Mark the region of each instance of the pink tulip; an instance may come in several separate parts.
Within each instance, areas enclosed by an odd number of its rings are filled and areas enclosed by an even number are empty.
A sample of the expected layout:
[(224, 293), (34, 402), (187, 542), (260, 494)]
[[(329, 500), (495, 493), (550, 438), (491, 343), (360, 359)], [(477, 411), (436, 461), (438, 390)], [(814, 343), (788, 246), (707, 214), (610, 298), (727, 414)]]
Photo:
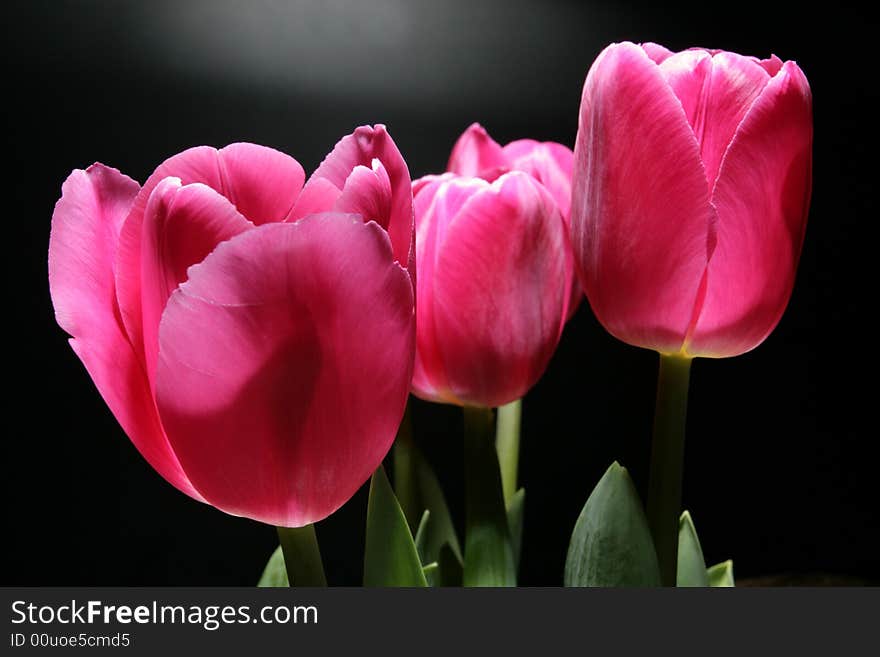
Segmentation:
[[(508, 171), (524, 171), (544, 186), (554, 199), (567, 225), (569, 224), (571, 195), (571, 183), (573, 164), (573, 154), (571, 148), (555, 142), (539, 142), (530, 138), (513, 141), (502, 147), (490, 137), (485, 129), (478, 123), (473, 123), (459, 138), (453, 148), (446, 171), (465, 176), (478, 177), (491, 182)], [(572, 317), (583, 297), (583, 290), (574, 278), (569, 303), (568, 317)]]
[(414, 182), (418, 269), (417, 346), (413, 385), (414, 394), (428, 400), (475, 406), (499, 406), (522, 397), (542, 374), (558, 342), (566, 315), (573, 268), (565, 223), (553, 195), (534, 178), (520, 171), (511, 171), (491, 181), (449, 173), (426, 177)]
[(192, 148), (163, 162), (142, 188), (118, 171), (100, 164), (70, 174), (54, 211), (49, 250), (49, 280), (57, 321), (72, 337), (70, 343), (128, 436), (151, 465), (179, 490), (226, 512), (281, 526), (300, 526), (322, 519), (341, 506), (374, 471), (390, 447), (406, 403), (414, 355), (413, 224), (410, 180), (406, 165), (383, 126), (362, 127), (341, 141), (304, 186), (304, 170), (293, 158), (269, 148), (241, 142), (218, 150), (207, 147)]
[(743, 353), (762, 343), (778, 322), (791, 294), (804, 235), (811, 188), (812, 113), (810, 88), (804, 75), (794, 62), (748, 57), (728, 52), (696, 49), (673, 53), (655, 44), (620, 43), (607, 47), (591, 67), (583, 91), (575, 156), (572, 204), (572, 241), (580, 279), (596, 316), (611, 334), (630, 344), (687, 356), (727, 357)]

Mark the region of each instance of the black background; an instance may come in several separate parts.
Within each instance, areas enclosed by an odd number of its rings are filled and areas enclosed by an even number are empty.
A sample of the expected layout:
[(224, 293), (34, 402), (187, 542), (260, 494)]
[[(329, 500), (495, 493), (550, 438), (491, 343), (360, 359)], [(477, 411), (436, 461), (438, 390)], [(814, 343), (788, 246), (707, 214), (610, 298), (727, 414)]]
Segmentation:
[[(667, 5), (657, 3), (382, 0), (327, 0), (312, 2), (16, 2), (4, 4), (5, 176), (3, 180), (6, 286), (3, 416), (4, 546), (0, 583), (106, 585), (253, 584), (276, 541), (273, 529), (192, 501), (163, 481), (129, 444), (54, 321), (45, 273), (51, 211), (69, 171), (101, 160), (142, 182), (162, 159), (193, 145), (253, 141), (289, 152), (311, 172), (338, 139), (359, 124), (385, 122), (408, 162), (413, 178), (443, 169), (454, 140), (471, 121), (480, 121), (500, 143), (527, 136), (574, 145), (581, 87), (588, 67), (606, 43), (654, 40), (674, 50), (699, 45), (798, 61), (812, 84), (815, 108), (814, 193), (795, 293), (778, 328), (759, 348), (739, 358), (694, 362), (684, 488), (709, 563), (733, 556), (737, 576), (823, 572), (871, 579), (880, 577), (876, 431), (872, 425), (876, 370), (866, 359), (876, 339), (874, 276), (861, 271), (870, 261), (868, 233), (875, 222), (873, 136), (878, 100), (867, 17), (838, 4), (812, 14), (776, 3)], [(613, 458), (629, 467), (641, 491), (645, 489), (657, 354), (624, 345), (606, 334), (584, 303), (568, 327), (544, 377), (525, 399), (521, 475), (527, 494), (522, 584), (560, 585), (568, 536), (586, 496)], [(458, 409), (418, 402), (414, 407), (417, 437), (437, 468), (455, 511), (462, 509)], [(332, 584), (357, 584), (361, 574), (365, 490), (317, 529)]]

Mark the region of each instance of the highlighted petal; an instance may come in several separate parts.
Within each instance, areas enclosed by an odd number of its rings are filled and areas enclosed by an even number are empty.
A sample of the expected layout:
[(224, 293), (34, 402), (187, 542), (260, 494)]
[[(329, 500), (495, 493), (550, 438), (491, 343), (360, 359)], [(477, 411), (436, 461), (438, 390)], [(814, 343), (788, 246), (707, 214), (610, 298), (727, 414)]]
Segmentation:
[(451, 180), (456, 178), (456, 174), (450, 173), (445, 173), (441, 174), (432, 174), (426, 175), (412, 182), (412, 188), (415, 204), (415, 197), (419, 194), (421, 190), (438, 181), (444, 181)]
[(102, 336), (119, 333), (113, 269), (120, 229), (139, 189), (139, 184), (117, 170), (95, 163), (86, 170), (74, 170), (63, 184), (62, 195), (53, 213), (49, 252), (49, 284), (58, 324), (72, 336), (100, 340)]
[(154, 381), (158, 350), (158, 333), (161, 316), (170, 295), (187, 277), (188, 268), (202, 261), (218, 244), (255, 226), (243, 217), (229, 201), (209, 187), (198, 183), (182, 186), (179, 179), (167, 178), (158, 184), (151, 195), (146, 208), (143, 226), (141, 272), (145, 365), (150, 382)]
[[(336, 198), (327, 193), (333, 189), (343, 190), (355, 167), (362, 166), (373, 170), (373, 160), (378, 160), (387, 174), (391, 189), (390, 216), (380, 222), (389, 234), (395, 259), (410, 270), (412, 277), (415, 278), (413, 218), (411, 178), (405, 161), (384, 126), (379, 123), (375, 126), (360, 126), (352, 134), (342, 138), (309, 179), (303, 190), (304, 200), (296, 205), (287, 220), (293, 221), (306, 215), (306, 211), (310, 212), (334, 210), (333, 203), (320, 207), (320, 200), (335, 202)], [(318, 186), (320, 191), (313, 190), (313, 186)]]
[(143, 367), (128, 341), (119, 317), (114, 286), (113, 267), (120, 228), (140, 186), (116, 170), (97, 164), (85, 171), (75, 170), (64, 184), (62, 197), (57, 204), (53, 215), (49, 249), (49, 276), (50, 290), (59, 325), (74, 337), (70, 342), (115, 417), (138, 450), (163, 477), (180, 490), (197, 499), (201, 499), (181, 470), (160, 426)]
[(437, 331), (434, 318), (434, 295), (435, 275), (440, 245), (444, 242), (448, 227), (468, 200), (481, 191), (489, 188), (489, 183), (478, 177), (465, 178), (449, 173), (438, 176), (426, 176), (417, 180), (413, 185), (415, 192), (414, 205), (417, 221), (416, 232), (417, 261), (420, 274), (417, 281), (418, 342), (413, 379), (413, 392), (421, 398), (441, 402), (459, 403), (449, 385), (441, 352), (437, 340)]
[(147, 181), (137, 196), (121, 231), (116, 266), (117, 297), (124, 324), (130, 339), (137, 352), (143, 357), (143, 328), (140, 308), (141, 300), (140, 261), (143, 217), (150, 196), (157, 185), (167, 177), (179, 178), (183, 185), (202, 183), (229, 199), (245, 217), (256, 224), (283, 221), (301, 190), (304, 178), (304, 171), (297, 161), (285, 154), (267, 147), (246, 143), (236, 143), (219, 150), (206, 146), (192, 148), (170, 158), (160, 165)]
[(502, 147), (490, 137), (484, 128), (479, 123), (473, 123), (459, 138), (453, 148), (447, 167), (447, 171), (464, 176), (480, 177), (490, 182), (509, 169), (509, 161)]
[(613, 335), (628, 343), (665, 352), (677, 352), (681, 348), (694, 311), (699, 285), (706, 267), (714, 218), (698, 145), (680, 103), (657, 66), (641, 48), (628, 42), (607, 47), (588, 73), (582, 97), (572, 199), (572, 243), (580, 278), (597, 318)]
[(758, 60), (758, 63), (767, 71), (770, 76), (775, 76), (783, 66), (782, 60), (774, 54), (768, 59), (762, 60)]
[(520, 398), (539, 379), (556, 347), (564, 322), (570, 282), (571, 263), (564, 222), (555, 203), (545, 189), (525, 173), (513, 172), (501, 177), (488, 188), (472, 196), (449, 225), (442, 243), (438, 245), (437, 268), (434, 274), (434, 323), (437, 328), (436, 339), (451, 389), (461, 403), (498, 406)]
[(723, 161), (714, 192), (713, 202), (718, 210), (717, 246), (709, 264), (705, 302), (688, 349), (694, 356), (732, 356), (748, 351), (762, 342), (778, 322), (791, 294), (803, 240), (811, 187), (812, 114), (810, 89), (804, 75), (793, 62), (786, 62), (752, 107), (740, 126)]
[(771, 78), (764, 68), (751, 58), (728, 52), (718, 52), (712, 55), (703, 50), (688, 50), (674, 55), (664, 60), (659, 67), (681, 102), (701, 149), (701, 154), (710, 190), (714, 185), (721, 160), (736, 130), (749, 108)]
[(573, 151), (562, 144), (551, 142), (539, 142), (525, 139), (509, 143), (503, 149), (511, 164), (511, 170), (524, 171), (544, 185), (556, 202), (564, 218), (568, 221), (571, 201), (571, 179), (574, 161)]
[(653, 61), (658, 64), (661, 64), (664, 60), (673, 55), (672, 51), (669, 50), (663, 46), (652, 42), (641, 43), (641, 47), (650, 58)]
[(387, 225), (392, 213), (392, 189), (390, 180), (387, 172), (379, 160), (373, 159), (372, 168), (360, 165), (354, 168), (346, 181), (344, 189), (336, 201), (334, 210), (343, 213), (359, 214), (365, 222), (374, 221), (387, 231)]
[(284, 221), (292, 223), (308, 215), (331, 211), (341, 193), (341, 189), (325, 178), (316, 178), (312, 177), (304, 188), (291, 211)]
[[(510, 162), (512, 170), (524, 171), (543, 184), (556, 202), (567, 225), (570, 224), (571, 186), (574, 158), (572, 150), (561, 144), (553, 142), (541, 142), (525, 139), (509, 143), (503, 149)], [(584, 294), (579, 282), (574, 276), (569, 301), (568, 319), (572, 317), (582, 301)]]
[(222, 178), (222, 187), (209, 185), (233, 203), (240, 213), (256, 225), (284, 220), (300, 193), (305, 180), (305, 174), (301, 165), (292, 157), (271, 148), (248, 143), (236, 143), (225, 147), (217, 152)]
[(222, 244), (202, 263), (190, 269), (189, 280), (172, 294), (161, 321), (157, 397), (163, 424), (188, 475), (210, 503), (227, 512), (282, 526), (299, 526), (322, 519), (343, 504), (378, 466), (391, 444), (404, 409), (411, 379), (415, 332), (412, 284), (405, 270), (394, 263), (387, 234), (374, 223), (364, 224), (359, 217), (334, 214), (308, 216), (298, 222), (260, 226)]

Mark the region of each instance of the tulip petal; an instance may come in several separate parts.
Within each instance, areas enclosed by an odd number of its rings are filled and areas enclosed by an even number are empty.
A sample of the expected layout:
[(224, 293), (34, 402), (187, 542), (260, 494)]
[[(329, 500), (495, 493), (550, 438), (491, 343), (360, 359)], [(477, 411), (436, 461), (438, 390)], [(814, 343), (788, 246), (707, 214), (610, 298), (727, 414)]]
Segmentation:
[(782, 60), (773, 53), (770, 58), (762, 60), (758, 60), (758, 62), (767, 72), (771, 76), (775, 76), (783, 66)]
[(503, 149), (510, 163), (511, 170), (524, 171), (543, 184), (557, 203), (564, 218), (568, 220), (571, 201), (571, 181), (574, 159), (572, 150), (561, 144), (550, 142), (539, 142), (527, 139), (510, 142)]
[(374, 159), (370, 168), (360, 165), (354, 168), (346, 181), (345, 186), (335, 203), (334, 211), (344, 213), (359, 214), (365, 222), (374, 221), (387, 230), (387, 221), (391, 218), (392, 195), (393, 194), (390, 179), (386, 170), (379, 160)]
[(681, 104), (687, 117), (688, 124), (693, 128), (706, 92), (705, 86), (706, 80), (711, 75), (712, 63), (712, 55), (707, 51), (700, 49), (690, 49), (672, 55), (664, 60), (660, 65), (660, 70)]
[(451, 389), (445, 371), (445, 367), (438, 343), (434, 318), (434, 293), (435, 271), (439, 254), (439, 245), (444, 242), (448, 226), (468, 200), (481, 190), (488, 189), (489, 183), (478, 177), (465, 178), (449, 173), (438, 176), (424, 176), (413, 183), (415, 216), (417, 220), (416, 235), (417, 262), (420, 274), (417, 281), (418, 344), (414, 368), (413, 383), (413, 393), (424, 399), (441, 402), (459, 403)]
[(246, 143), (236, 143), (219, 150), (206, 146), (191, 148), (170, 158), (161, 164), (149, 178), (135, 199), (132, 209), (121, 230), (115, 270), (118, 302), (126, 330), (137, 353), (143, 358), (143, 330), (141, 308), (140, 256), (144, 214), (150, 196), (157, 185), (167, 177), (179, 178), (183, 185), (201, 183), (213, 189), (231, 201), (243, 215), (256, 224), (283, 221), (303, 187), (304, 173), (299, 163), (288, 155), (267, 147)]
[(209, 187), (199, 183), (182, 186), (178, 178), (167, 178), (158, 184), (151, 195), (146, 208), (143, 225), (141, 264), (141, 277), (145, 364), (150, 383), (154, 383), (158, 349), (158, 333), (161, 316), (170, 295), (187, 277), (187, 268), (202, 261), (218, 244), (254, 227), (252, 223), (243, 217), (229, 201)]
[(713, 201), (718, 211), (717, 245), (709, 264), (705, 302), (688, 346), (689, 354), (705, 356), (732, 356), (748, 351), (764, 340), (778, 322), (791, 294), (803, 239), (811, 188), (812, 111), (810, 90), (804, 75), (793, 62), (787, 62), (770, 82), (742, 122), (723, 161), (714, 192)]
[[(439, 181), (441, 182), (455, 179), (457, 176), (453, 173), (445, 173), (441, 174), (432, 174), (426, 175), (412, 182), (412, 190), (414, 198), (414, 206), (415, 204), (415, 198), (424, 187), (432, 186)], [(414, 214), (418, 217), (418, 214), (414, 210)]]
[(217, 151), (222, 179), (222, 187), (209, 185), (233, 203), (241, 214), (256, 225), (283, 221), (296, 201), (305, 181), (305, 174), (302, 166), (293, 158), (286, 154), (268, 147), (247, 143), (234, 143)]
[(291, 223), (296, 221), (308, 215), (330, 211), (334, 208), (336, 202), (342, 191), (326, 178), (316, 178), (312, 177), (304, 187), (303, 190), (285, 221)]
[(661, 45), (651, 42), (644, 42), (640, 46), (654, 63), (661, 64), (666, 59), (673, 55), (673, 52)]
[(389, 449), (404, 410), (410, 383), (415, 336), (413, 286), (406, 271), (394, 263), (387, 234), (375, 223), (364, 224), (357, 215), (312, 215), (297, 222), (259, 226), (220, 245), (200, 264), (190, 269), (189, 279), (170, 296), (160, 327), (160, 350), (157, 374), (157, 400), (164, 426), (188, 475), (211, 504), (227, 512), (282, 526), (300, 526), (324, 518), (344, 503), (369, 477)]
[(468, 200), (449, 225), (442, 243), (438, 243), (433, 300), (437, 342), (450, 387), (462, 403), (498, 407), (519, 398), (539, 379), (556, 347), (564, 321), (571, 274), (571, 263), (564, 222), (551, 195), (527, 174), (511, 171)]
[(739, 124), (770, 78), (766, 70), (751, 58), (728, 52), (716, 52), (713, 56), (702, 50), (690, 50), (678, 53), (664, 60), (659, 67), (681, 102), (701, 149), (701, 154), (710, 190), (714, 185), (721, 160)]
[(120, 328), (117, 315), (113, 266), (120, 228), (140, 187), (137, 182), (115, 169), (97, 163), (85, 170), (74, 170), (62, 185), (62, 196), (56, 205), (52, 220), (49, 254), (49, 284), (58, 324), (73, 337), (101, 338), (107, 334), (117, 335)]
[[(544, 185), (556, 202), (567, 225), (570, 224), (571, 186), (574, 158), (572, 150), (561, 144), (553, 142), (539, 142), (527, 139), (512, 142), (504, 146), (504, 152), (511, 164), (511, 169), (526, 172)], [(569, 301), (568, 319), (575, 313), (583, 298), (583, 290), (574, 276)]]
[[(392, 191), (391, 215), (383, 224), (387, 229), (396, 261), (407, 267), (414, 280), (415, 276), (413, 217), (411, 179), (407, 165), (384, 125), (378, 124), (374, 126), (361, 126), (350, 135), (342, 138), (310, 177), (303, 189), (303, 200), (295, 206), (288, 217), (288, 221), (294, 221), (312, 212), (333, 210), (336, 197), (326, 193), (334, 188), (342, 190), (355, 167), (362, 166), (372, 170), (373, 160), (378, 159), (387, 174)], [(323, 207), (318, 203), (323, 199), (329, 203)], [(313, 186), (318, 186), (320, 191), (313, 190)]]
[(63, 184), (63, 193), (54, 210), (49, 248), (49, 277), (50, 291), (59, 325), (72, 336), (70, 344), (83, 363), (111, 411), (140, 453), (165, 479), (190, 496), (201, 499), (184, 474), (161, 429), (143, 369), (126, 337), (116, 302), (113, 268), (120, 228), (139, 189), (139, 184), (115, 170), (96, 163), (85, 171), (75, 170)]
[(509, 169), (508, 159), (501, 146), (490, 137), (485, 129), (478, 123), (473, 123), (468, 128), (459, 138), (453, 147), (447, 167), (447, 171), (464, 176), (480, 177), (490, 182)]
[(697, 143), (680, 104), (655, 63), (636, 45), (624, 43), (606, 47), (589, 72), (582, 97), (572, 199), (572, 242), (581, 281), (596, 316), (609, 332), (628, 343), (665, 352), (679, 351), (691, 321), (701, 279), (705, 271), (714, 216)]
[(135, 211), (142, 214), (152, 191), (159, 182), (168, 177), (179, 178), (183, 185), (202, 183), (215, 190), (235, 205), (241, 214), (257, 225), (265, 223), (282, 221), (287, 215), (301, 191), (305, 178), (304, 170), (296, 160), (288, 155), (271, 148), (251, 143), (235, 143), (218, 150), (207, 146), (193, 147), (164, 161), (147, 180), (135, 203)]

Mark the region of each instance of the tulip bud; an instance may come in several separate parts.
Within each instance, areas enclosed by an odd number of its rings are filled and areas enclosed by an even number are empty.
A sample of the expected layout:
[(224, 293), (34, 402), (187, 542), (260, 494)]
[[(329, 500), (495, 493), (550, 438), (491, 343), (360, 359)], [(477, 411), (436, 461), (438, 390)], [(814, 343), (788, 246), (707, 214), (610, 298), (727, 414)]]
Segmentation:
[(450, 173), (422, 178), (414, 183), (418, 265), (417, 352), (413, 383), (414, 394), (429, 400), (475, 406), (499, 406), (520, 398), (541, 376), (557, 344), (564, 324), (573, 269), (565, 224), (555, 199), (543, 185), (526, 173), (515, 171), (502, 174), (491, 183), (481, 178), (461, 176)]
[(804, 235), (811, 187), (812, 112), (810, 90), (805, 76), (794, 62), (746, 57), (730, 52), (696, 49), (673, 53), (655, 44), (620, 43), (605, 48), (589, 71), (583, 90), (574, 165), (571, 234), (578, 275), (595, 314), (608, 331), (625, 342), (664, 353), (713, 357), (737, 356), (759, 345), (777, 325), (791, 294)]

